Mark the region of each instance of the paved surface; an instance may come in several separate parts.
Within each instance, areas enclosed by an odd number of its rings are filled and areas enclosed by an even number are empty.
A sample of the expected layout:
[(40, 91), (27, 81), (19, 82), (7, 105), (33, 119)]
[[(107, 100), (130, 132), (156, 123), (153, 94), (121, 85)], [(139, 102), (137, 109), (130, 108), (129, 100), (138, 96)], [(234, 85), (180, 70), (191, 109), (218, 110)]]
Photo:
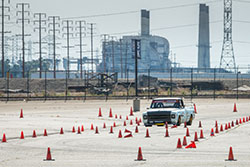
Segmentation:
[[(40, 166), (45, 167), (74, 167), (87, 166), (91, 167), (100, 166), (117, 166), (121, 167), (138, 166), (173, 166), (177, 167), (188, 166), (230, 167), (241, 166), (249, 166), (250, 162), (250, 121), (215, 135), (215, 137), (210, 137), (210, 131), (215, 125), (216, 119), (219, 125), (227, 123), (250, 115), (250, 104), (249, 100), (237, 100), (219, 99), (215, 100), (209, 99), (198, 99), (193, 101), (196, 103), (198, 112), (192, 126), (189, 128), (191, 137), (186, 138), (189, 144), (194, 138), (194, 134), (197, 130), (199, 136), (200, 128), (198, 128), (199, 121), (201, 121), (205, 139), (199, 139), (196, 149), (176, 149), (178, 137), (182, 140), (187, 131), (183, 125), (173, 129), (169, 128), (170, 137), (164, 137), (165, 133), (165, 127), (156, 127), (148, 128), (150, 133), (151, 138), (145, 138), (146, 129), (143, 125), (139, 126), (139, 133), (134, 133), (135, 128), (135, 124), (131, 126), (128, 120), (126, 128), (122, 125), (129, 112), (133, 101), (89, 101), (85, 102), (77, 101), (71, 101), (64, 103), (63, 101), (35, 102), (20, 102), (0, 103), (0, 131), (1, 139), (4, 132), (7, 138), (7, 143), (0, 143), (0, 166), (17, 167), (36, 167)], [(132, 138), (118, 138), (118, 133), (121, 129), (123, 137), (125, 128), (134, 132)], [(84, 124), (85, 131), (80, 134), (71, 132), (73, 125), (76, 128)], [(228, 158), (229, 146), (233, 147), (234, 158), (238, 161), (224, 161)], [(143, 157), (147, 161), (135, 161), (139, 147), (142, 148)], [(46, 157), (48, 147), (51, 148), (52, 157), (56, 161), (43, 161)], [(114, 115), (122, 116), (122, 120), (108, 117), (110, 106)], [(141, 107), (144, 111), (149, 105), (150, 101), (145, 100), (141, 102)], [(90, 129), (92, 123), (99, 128), (99, 135)], [(114, 134), (109, 134), (110, 127), (115, 121), (117, 125), (114, 129)], [(134, 121), (136, 117), (140, 118), (142, 113), (135, 113), (135, 116), (129, 116), (129, 119)], [(232, 112), (234, 102), (237, 102), (238, 113)], [(102, 108), (103, 117), (98, 118), (98, 107)], [(31, 137), (34, 129), (39, 136), (36, 139)], [(18, 118), (22, 107), (24, 114), (24, 119)], [(48, 137), (42, 136), (45, 128), (47, 129)], [(22, 130), (25, 136), (23, 140), (19, 139)], [(61, 136), (59, 133), (62, 126), (65, 133)], [(107, 124), (107, 130), (102, 127), (104, 122)]]

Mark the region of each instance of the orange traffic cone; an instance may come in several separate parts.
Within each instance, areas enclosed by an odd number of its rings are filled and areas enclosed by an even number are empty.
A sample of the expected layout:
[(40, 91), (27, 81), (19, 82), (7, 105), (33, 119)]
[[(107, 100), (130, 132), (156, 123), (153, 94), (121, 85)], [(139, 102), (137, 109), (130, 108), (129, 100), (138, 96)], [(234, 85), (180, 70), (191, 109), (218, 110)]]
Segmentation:
[(238, 123), (238, 119), (236, 119), (236, 125), (240, 124)]
[(37, 131), (33, 130), (33, 134), (32, 137), (35, 138), (37, 137), (36, 132)]
[(126, 116), (126, 120), (129, 120), (128, 117), (129, 116)]
[(133, 125), (133, 120), (130, 120), (130, 125)]
[(234, 159), (234, 157), (232, 147), (230, 147), (229, 152), (228, 160), (227, 158), (226, 161), (236, 161), (236, 159)]
[(234, 122), (232, 120), (231, 125), (233, 128), (234, 126)]
[(204, 138), (203, 131), (201, 128), (200, 133), (200, 139), (203, 139)]
[(126, 122), (125, 120), (123, 126), (126, 126)]
[(99, 107), (99, 112), (98, 117), (102, 117), (101, 107), (100, 109)]
[(116, 127), (116, 123), (114, 121), (113, 126), (114, 127)]
[(144, 137), (149, 138), (150, 137), (148, 128), (146, 131), (146, 136)]
[(125, 136), (124, 137), (124, 138), (128, 138), (133, 137), (131, 132), (130, 134), (129, 134)]
[(7, 142), (5, 132), (3, 135), (2, 142)]
[(136, 126), (135, 131), (135, 133), (139, 133), (138, 126)]
[(182, 139), (178, 138), (177, 146), (178, 150), (180, 148), (182, 148), (181, 140)]
[(78, 128), (77, 134), (81, 134), (81, 130), (79, 125)]
[(212, 127), (210, 136), (214, 136), (214, 131)]
[(183, 146), (186, 146), (187, 144), (186, 136), (184, 136), (183, 141)]
[(98, 127), (96, 126), (95, 134), (99, 134)]
[(94, 130), (94, 127), (92, 123), (91, 126), (90, 130)]
[(184, 123), (184, 128), (188, 127), (187, 126), (186, 120)]
[(194, 102), (194, 111), (196, 115), (197, 113), (196, 104)]
[(72, 133), (75, 133), (75, 127), (73, 125), (72, 129)]
[(218, 125), (217, 121), (215, 121), (215, 127), (219, 126)]
[(136, 116), (135, 121), (136, 125), (138, 122), (138, 118)]
[(45, 128), (44, 131), (44, 135), (42, 136), (49, 136), (47, 134), (47, 130)]
[(215, 133), (219, 133), (218, 126), (216, 126), (215, 131)]
[(132, 133), (132, 132), (126, 129), (125, 129), (124, 133)]
[(111, 125), (110, 129), (110, 133), (113, 133), (113, 127)]
[(228, 129), (231, 129), (231, 125), (229, 121), (228, 125)]
[(115, 119), (119, 118), (118, 117), (116, 113), (115, 115)]
[(198, 141), (198, 137), (197, 132), (195, 132), (194, 141)]
[(242, 124), (241, 118), (240, 117), (239, 124)]
[(104, 130), (106, 128), (106, 124), (104, 122), (103, 126)]
[(186, 131), (186, 136), (189, 137), (190, 136), (188, 127)]
[(110, 107), (110, 111), (109, 116), (111, 119), (113, 117), (112, 113), (112, 109)]
[(243, 123), (245, 123), (245, 117), (243, 117)]
[(60, 134), (64, 134), (63, 128), (61, 126), (60, 133)]
[(233, 112), (237, 112), (236, 103), (234, 103), (234, 107)]
[(44, 161), (54, 161), (54, 159), (52, 159), (51, 150), (50, 152), (50, 147), (48, 147), (47, 152), (46, 160), (45, 158)]
[(220, 130), (222, 133), (223, 129), (223, 125), (221, 124)]
[(228, 127), (226, 123), (225, 126), (225, 130), (228, 130)]
[(169, 135), (168, 128), (166, 128), (165, 138), (166, 137), (171, 137)]
[(165, 128), (168, 128), (168, 122), (165, 123)]
[(122, 119), (122, 116), (120, 114), (120, 119)]
[(122, 138), (122, 133), (120, 129), (119, 132), (118, 138)]
[(196, 148), (196, 145), (194, 141), (191, 141), (191, 144), (188, 145), (184, 148)]
[(84, 132), (84, 126), (82, 124), (81, 128), (81, 132)]
[(141, 148), (142, 147), (139, 147), (137, 159), (134, 161), (145, 161), (145, 159), (143, 159)]
[(199, 128), (202, 128), (202, 125), (200, 120), (199, 123)]
[(20, 118), (23, 118), (23, 109), (21, 109), (20, 116)]
[(21, 133), (20, 139), (24, 139), (24, 134), (22, 130)]
[(130, 116), (133, 116), (133, 110), (131, 106), (130, 111)]

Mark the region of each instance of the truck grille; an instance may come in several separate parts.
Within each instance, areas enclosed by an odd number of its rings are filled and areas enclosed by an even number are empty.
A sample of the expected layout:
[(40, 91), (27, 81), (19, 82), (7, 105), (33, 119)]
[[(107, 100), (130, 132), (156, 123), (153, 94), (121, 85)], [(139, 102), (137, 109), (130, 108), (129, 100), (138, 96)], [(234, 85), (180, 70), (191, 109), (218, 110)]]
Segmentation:
[(164, 122), (164, 123), (166, 122), (171, 123), (171, 111), (161, 111), (157, 112), (149, 112), (147, 113), (148, 121), (159, 122)]

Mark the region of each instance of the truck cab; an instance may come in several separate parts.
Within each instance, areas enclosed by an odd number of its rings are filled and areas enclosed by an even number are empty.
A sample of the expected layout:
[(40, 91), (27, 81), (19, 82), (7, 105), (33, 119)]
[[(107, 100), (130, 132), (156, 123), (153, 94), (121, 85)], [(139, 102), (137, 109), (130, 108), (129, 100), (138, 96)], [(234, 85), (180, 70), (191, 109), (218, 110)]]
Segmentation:
[(169, 124), (173, 124), (178, 126), (185, 122), (188, 124), (186, 125), (191, 125), (194, 118), (195, 118), (195, 114), (193, 105), (187, 106), (186, 107), (182, 98), (155, 98), (157, 99), (153, 99), (151, 103), (150, 108), (148, 108), (146, 112), (143, 113), (143, 121), (145, 126), (159, 125), (163, 125), (167, 122)]

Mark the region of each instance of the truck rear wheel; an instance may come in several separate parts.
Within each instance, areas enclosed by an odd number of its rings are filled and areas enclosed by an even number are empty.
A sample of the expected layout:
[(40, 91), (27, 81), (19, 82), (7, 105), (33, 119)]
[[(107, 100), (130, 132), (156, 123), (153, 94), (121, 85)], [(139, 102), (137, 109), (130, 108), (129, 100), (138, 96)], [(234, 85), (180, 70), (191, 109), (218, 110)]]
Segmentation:
[(179, 115), (177, 125), (178, 126), (182, 125), (181, 124), (181, 117)]
[(188, 126), (192, 125), (193, 117), (191, 114), (189, 121), (188, 120), (187, 125), (190, 125)]

